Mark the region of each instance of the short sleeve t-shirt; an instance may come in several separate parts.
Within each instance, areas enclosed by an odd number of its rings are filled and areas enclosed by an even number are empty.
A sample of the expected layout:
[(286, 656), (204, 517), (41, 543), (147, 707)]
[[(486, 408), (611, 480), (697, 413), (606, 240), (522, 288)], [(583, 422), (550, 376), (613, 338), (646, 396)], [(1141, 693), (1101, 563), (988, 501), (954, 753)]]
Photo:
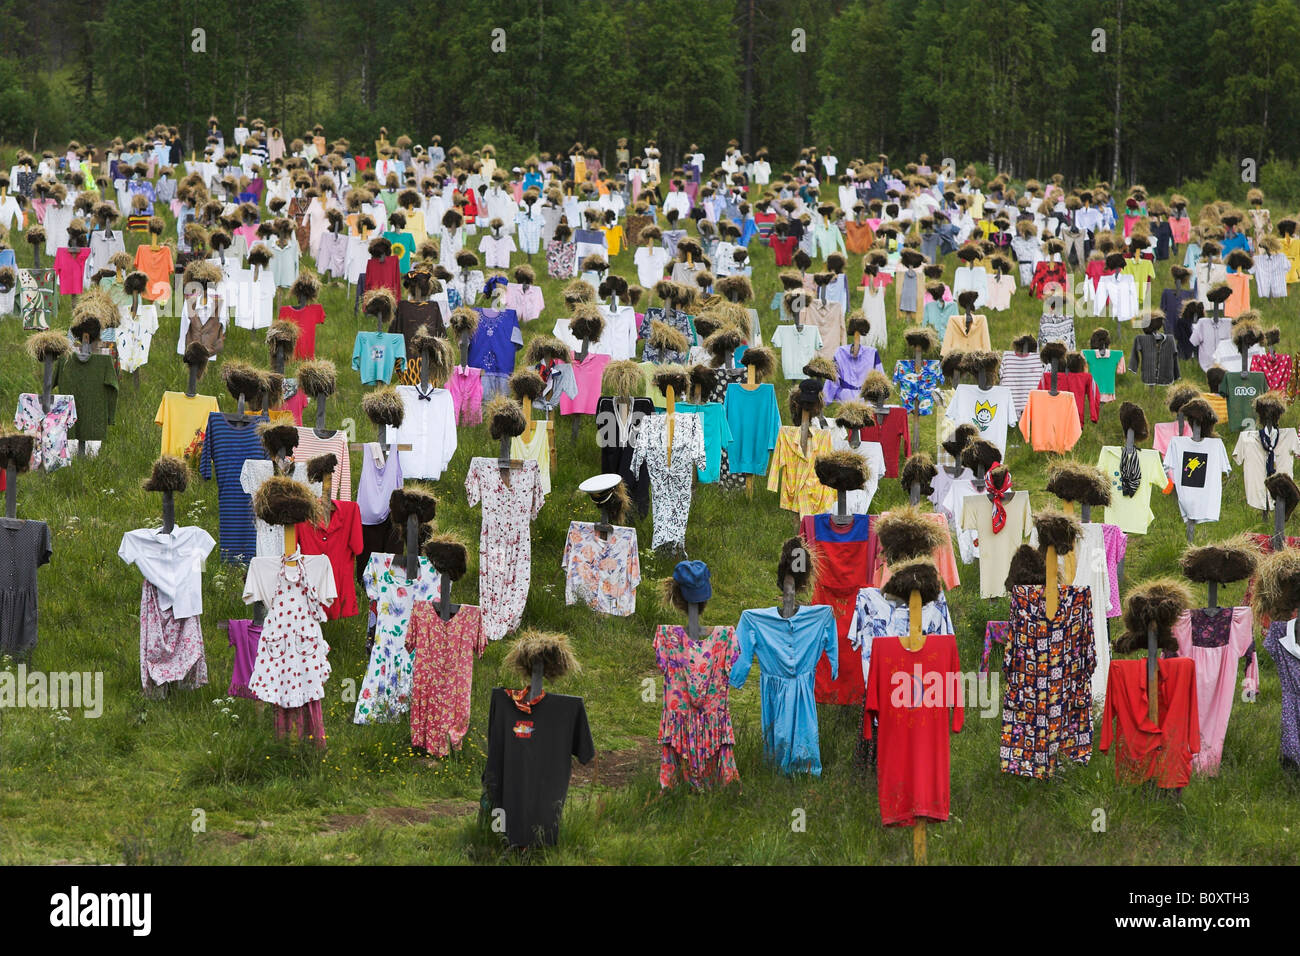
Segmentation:
[(793, 323), (779, 325), (772, 335), (771, 344), (781, 350), (782, 374), (788, 380), (801, 380), (806, 378), (802, 369), (823, 346), (822, 337), (817, 327), (811, 324), (806, 324), (799, 328)]
[(1219, 521), (1222, 495), (1222, 476), (1230, 471), (1230, 463), (1222, 440), (1216, 437), (1202, 438), (1199, 442), (1185, 436), (1172, 438), (1165, 454), (1164, 466), (1174, 483), (1183, 520)]
[(946, 416), (956, 424), (971, 423), (979, 430), (979, 437), (996, 445), (1000, 451), (1005, 452), (1008, 427), (1016, 420), (1013, 394), (1007, 386), (995, 386), (983, 391), (972, 385), (959, 385), (955, 390), (953, 399)]
[(313, 303), (301, 308), (286, 306), (282, 307), (279, 313), (279, 318), (293, 322), (299, 329), (300, 333), (294, 349), (294, 357), (298, 359), (311, 359), (315, 357), (315, 339), (317, 326), (325, 322), (324, 307), (317, 303)]
[(658, 246), (642, 246), (635, 252), (634, 261), (637, 271), (639, 283), (646, 288), (650, 288), (664, 277), (666, 266), (672, 260), (667, 250)]
[(1029, 494), (1022, 491), (1005, 498), (1006, 523), (1000, 532), (994, 533), (992, 527), (993, 504), (986, 494), (973, 494), (966, 497), (961, 504), (961, 529), (975, 531), (978, 537), (980, 576), (980, 593), (982, 598), (997, 598), (1005, 595), (1005, 581), (1014, 553), (1023, 542), (1031, 517)]
[(404, 361), (406, 356), (404, 339), (402, 335), (393, 333), (360, 332), (355, 341), (352, 362), (353, 369), (358, 371), (363, 385), (374, 385), (388, 382), (398, 361)]
[(1111, 502), (1103, 510), (1102, 523), (1116, 525), (1127, 534), (1145, 534), (1154, 516), (1150, 503), (1152, 488), (1163, 489), (1168, 482), (1159, 452), (1152, 449), (1138, 449), (1140, 473), (1140, 482), (1133, 496), (1124, 496), (1120, 476), (1120, 463), (1123, 450), (1120, 446), (1106, 446), (1101, 450), (1097, 466), (1111, 483)]
[(164, 392), (154, 422), (162, 428), (161, 454), (184, 458), (201, 449), (209, 413), (220, 411), (216, 397), (204, 395), (187, 396), (182, 392)]
[(1123, 353), (1117, 349), (1109, 349), (1104, 356), (1098, 350), (1088, 349), (1083, 352), (1089, 371), (1100, 393), (1104, 395), (1114, 395), (1116, 388), (1116, 376), (1119, 365), (1123, 358)]
[(488, 728), (488, 756), (482, 780), (490, 809), (504, 811), (505, 834), (511, 846), (553, 845), (558, 841), (560, 821), (569, 785), (573, 756), (585, 765), (593, 759), (595, 750), (582, 698), (546, 693), (538, 700), (528, 701), (525, 691), (520, 705), (505, 688), (495, 688), (491, 695)]
[(1227, 401), (1227, 427), (1237, 431), (1252, 429), (1256, 427), (1254, 407), (1254, 400), (1269, 389), (1266, 377), (1262, 372), (1247, 372), (1244, 376), (1239, 372), (1229, 372), (1224, 378), (1218, 391)]

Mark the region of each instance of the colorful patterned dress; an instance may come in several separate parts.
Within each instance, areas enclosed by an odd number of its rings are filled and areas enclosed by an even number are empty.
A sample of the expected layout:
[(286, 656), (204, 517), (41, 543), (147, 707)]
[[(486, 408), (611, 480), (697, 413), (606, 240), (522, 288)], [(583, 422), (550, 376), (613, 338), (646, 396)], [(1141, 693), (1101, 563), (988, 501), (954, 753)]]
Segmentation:
[(528, 596), (531, 573), (531, 523), (538, 515), (545, 498), (536, 461), (524, 461), (522, 467), (511, 471), (509, 486), (503, 480), (495, 458), (476, 457), (471, 460), (466, 479), (467, 502), (471, 508), (482, 503), (482, 522), (480, 538), (480, 602), (483, 609), (483, 628), (487, 640), (499, 640), (519, 626)]
[(1096, 662), (1089, 587), (1061, 586), (1056, 618), (1047, 619), (1044, 586), (1012, 586), (1010, 597), (1010, 637), (1005, 653), (1000, 767), (1003, 772), (1046, 780), (1065, 761), (1088, 763), (1092, 750), (1092, 733), (1090, 681)]
[(685, 628), (679, 625), (659, 625), (654, 640), (657, 664), (664, 677), (664, 702), (659, 731), (661, 754), (659, 781), (662, 788), (671, 788), (684, 781), (694, 788), (705, 789), (737, 782), (739, 778), (734, 756), (734, 736), (729, 706), (729, 673), (740, 651), (734, 626), (716, 626), (697, 642), (691, 640)]
[(408, 627), (415, 602), (435, 600), (440, 592), (439, 576), (426, 557), (419, 558), (420, 574), (413, 582), (405, 575), (405, 558), (387, 554), (372, 553), (362, 577), (368, 597), (375, 602), (376, 623), (374, 643), (354, 714), (354, 723), (390, 722), (399, 719), (409, 710), (412, 685), (413, 660), (408, 648)]
[(414, 660), (410, 706), (412, 746), (423, 748), (436, 757), (445, 757), (454, 749), (459, 750), (469, 727), (470, 716), (473, 658), (481, 655), (486, 647), (480, 607), (463, 604), (449, 620), (444, 621), (438, 613), (436, 604), (423, 600), (413, 606), (404, 647)]

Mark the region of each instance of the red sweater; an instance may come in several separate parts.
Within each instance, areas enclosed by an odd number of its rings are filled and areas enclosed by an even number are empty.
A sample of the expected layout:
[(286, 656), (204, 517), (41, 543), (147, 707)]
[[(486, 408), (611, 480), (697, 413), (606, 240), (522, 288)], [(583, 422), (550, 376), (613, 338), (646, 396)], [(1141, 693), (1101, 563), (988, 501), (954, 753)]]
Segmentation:
[(278, 317), (283, 320), (291, 321), (301, 330), (294, 351), (294, 358), (299, 359), (311, 359), (315, 357), (315, 338), (317, 326), (324, 323), (325, 317), (323, 306), (317, 303), (312, 303), (300, 309), (292, 306), (282, 306)]
[(370, 259), (366, 266), (365, 279), (365, 288), (366, 292), (383, 287), (389, 288), (393, 293), (396, 300), (400, 302), (402, 297), (400, 282), (400, 259), (394, 255), (389, 255), (382, 262), (374, 258)]
[(1154, 777), (1161, 788), (1181, 788), (1189, 783), (1192, 756), (1200, 750), (1200, 737), (1195, 662), (1190, 658), (1169, 658), (1158, 661), (1158, 727), (1150, 722), (1146, 659), (1113, 659), (1110, 665), (1099, 749), (1105, 752), (1116, 742), (1115, 769), (1117, 782), (1135, 784)]
[[(1100, 392), (1090, 373), (1084, 372), (1069, 373), (1061, 371), (1058, 375), (1058, 391), (1067, 391), (1075, 397), (1081, 427), (1088, 420), (1095, 424), (1098, 420), (1100, 405)], [(1044, 372), (1037, 387), (1039, 390), (1050, 391), (1050, 372)]]
[(881, 445), (885, 460), (886, 477), (899, 478), (900, 462), (912, 454), (911, 437), (906, 410), (901, 406), (890, 406), (887, 414), (874, 425), (860, 430), (861, 441), (877, 442)]

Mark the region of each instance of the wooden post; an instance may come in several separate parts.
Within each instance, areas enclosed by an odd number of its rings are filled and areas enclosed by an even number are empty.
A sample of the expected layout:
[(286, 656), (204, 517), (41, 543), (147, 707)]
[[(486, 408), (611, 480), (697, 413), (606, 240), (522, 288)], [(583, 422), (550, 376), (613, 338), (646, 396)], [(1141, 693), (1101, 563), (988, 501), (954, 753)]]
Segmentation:
[(1158, 726), (1159, 722), (1158, 695), (1158, 653), (1156, 624), (1148, 624), (1147, 645), (1147, 672), (1149, 707), (1149, 717), (1152, 724)]
[(666, 465), (671, 470), (672, 458), (672, 448), (675, 425), (675, 394), (672, 386), (668, 386), (665, 391), (666, 405)]
[[(284, 553), (287, 557), (293, 555), (297, 550), (296, 525), (284, 525)], [(288, 562), (290, 566), (297, 566), (297, 561)]]
[(1059, 566), (1055, 546), (1049, 545), (1046, 550), (1046, 576), (1045, 599), (1045, 611), (1049, 620), (1054, 619), (1058, 609), (1059, 599)]
[[(1077, 543), (1076, 547), (1069, 552), (1065, 558), (1065, 578), (1067, 584), (1073, 584), (1075, 580), (1077, 565)], [(1064, 512), (1073, 517), (1075, 512), (1074, 502), (1070, 501), (1064, 501)]]

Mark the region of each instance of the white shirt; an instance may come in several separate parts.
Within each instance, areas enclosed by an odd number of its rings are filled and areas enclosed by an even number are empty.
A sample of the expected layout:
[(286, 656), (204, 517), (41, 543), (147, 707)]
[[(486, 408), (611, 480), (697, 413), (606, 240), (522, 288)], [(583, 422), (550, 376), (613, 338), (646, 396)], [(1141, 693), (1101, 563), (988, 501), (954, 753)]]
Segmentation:
[(1187, 436), (1175, 436), (1169, 443), (1164, 459), (1164, 467), (1175, 485), (1180, 511), (1184, 520), (1205, 521), (1219, 521), (1222, 493), (1222, 475), (1229, 473), (1231, 468), (1222, 438), (1215, 437), (1203, 438), (1198, 442)]
[(437, 480), (448, 465), (457, 448), (457, 436), (453, 398), (447, 389), (433, 387), (422, 393), (420, 387), (403, 385), (396, 388), (405, 410), (403, 425), (396, 431), (398, 444), (410, 443), (413, 447), (411, 451), (398, 451), (403, 475), (410, 478), (425, 478)]
[[(246, 577), (242, 599), (246, 605), (259, 601), (269, 605), (276, 594), (282, 556), (259, 556), (251, 559)], [(315, 591), (320, 605), (320, 621), (326, 620), (326, 609), (339, 595), (328, 555), (304, 555), (297, 553), (298, 570)]]
[(0, 228), (15, 231), (22, 228), (24, 221), (24, 215), (15, 197), (11, 194), (6, 194), (0, 201)]
[(172, 533), (165, 535), (154, 529), (138, 529), (124, 533), (117, 555), (125, 562), (136, 565), (146, 580), (157, 589), (160, 609), (171, 610), (175, 619), (182, 620), (202, 614), (202, 572), (206, 558), (215, 545), (215, 541), (206, 530), (195, 526), (173, 527)]
[(807, 363), (823, 346), (823, 341), (818, 327), (810, 323), (803, 325), (801, 330), (793, 323), (785, 323), (777, 326), (771, 338), (771, 344), (781, 350), (782, 373), (787, 380), (801, 380), (806, 377), (802, 370)]
[(1013, 396), (1009, 387), (998, 385), (981, 392), (977, 385), (967, 383), (956, 386), (953, 398), (945, 416), (955, 424), (971, 423), (980, 431), (978, 437), (990, 441), (1005, 453), (1008, 427), (1018, 418), (1015, 413)]
[(483, 254), (485, 267), (491, 269), (504, 269), (509, 267), (511, 253), (516, 252), (516, 246), (513, 238), (507, 235), (502, 235), (498, 237), (488, 234), (481, 239), (479, 249)]
[(677, 210), (679, 221), (685, 221), (689, 216), (691, 205), (690, 200), (685, 191), (675, 191), (669, 193), (664, 201), (663, 210), (665, 217), (670, 210)]
[(642, 246), (637, 248), (634, 258), (639, 284), (648, 290), (652, 290), (654, 285), (664, 277), (667, 265), (673, 260), (667, 250), (660, 246)]
[[(273, 556), (282, 555), (284, 551), (284, 530), (282, 526), (272, 525), (254, 515), (254, 520), (256, 535), (256, 556)], [(267, 459), (247, 459), (242, 466), (240, 478), (243, 491), (251, 496), (274, 474), (273, 463)], [(308, 484), (306, 461), (294, 461), (290, 477), (309, 486), (315, 496), (320, 497), (322, 493), (321, 483), (317, 482)]]
[(605, 328), (600, 341), (608, 347), (608, 354), (615, 360), (625, 360), (634, 359), (636, 354), (637, 330), (635, 309), (630, 305), (622, 305), (615, 308), (606, 305), (600, 307), (605, 323)]

